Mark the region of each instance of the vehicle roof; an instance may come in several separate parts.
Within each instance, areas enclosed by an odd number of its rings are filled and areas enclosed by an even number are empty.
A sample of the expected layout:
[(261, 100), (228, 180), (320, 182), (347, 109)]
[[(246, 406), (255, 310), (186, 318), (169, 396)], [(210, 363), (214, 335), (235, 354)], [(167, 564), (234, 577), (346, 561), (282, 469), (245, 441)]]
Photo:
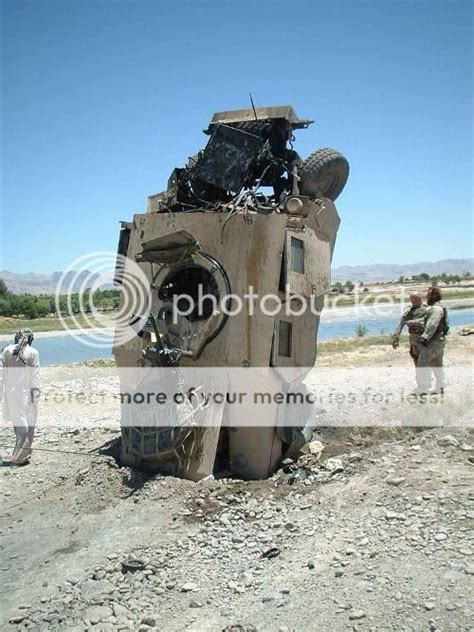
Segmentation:
[(300, 119), (297, 115), (292, 107), (287, 105), (281, 106), (272, 106), (255, 108), (255, 112), (252, 108), (218, 112), (214, 114), (209, 125), (207, 132), (209, 133), (217, 123), (231, 124), (238, 123), (262, 122), (277, 119), (284, 119), (288, 121), (294, 129), (302, 128), (306, 128), (315, 121), (307, 119)]

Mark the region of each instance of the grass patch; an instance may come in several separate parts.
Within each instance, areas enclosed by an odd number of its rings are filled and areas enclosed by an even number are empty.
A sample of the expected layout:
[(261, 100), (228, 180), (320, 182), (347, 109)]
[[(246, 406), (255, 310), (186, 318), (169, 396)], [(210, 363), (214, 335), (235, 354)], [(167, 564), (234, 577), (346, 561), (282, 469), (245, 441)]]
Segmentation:
[[(349, 295), (328, 295), (326, 308), (341, 307), (347, 307), (357, 305), (371, 305), (375, 303), (381, 304), (388, 303), (400, 303), (400, 292), (395, 293), (389, 290), (386, 293)], [(443, 300), (450, 299), (455, 299), (474, 298), (474, 289), (464, 289), (460, 290), (452, 289), (451, 290), (442, 288), (442, 294)], [(381, 299), (382, 295), (384, 298), (383, 302)], [(449, 307), (453, 310), (453, 305)], [(405, 297), (408, 298), (408, 292)], [(455, 308), (462, 308), (460, 306)]]
[(472, 309), (474, 306), (474, 304), (472, 303), (467, 303), (469, 304), (464, 303), (458, 304), (454, 303), (449, 305), (448, 308), (450, 310), (457, 309), (455, 310)]
[(443, 300), (447, 299), (456, 298), (470, 298), (474, 297), (474, 289), (456, 290), (450, 290), (442, 289), (442, 294)]
[(110, 368), (116, 366), (116, 362), (114, 358), (109, 359), (100, 359), (84, 361), (79, 362), (75, 363), (71, 363), (67, 366), (74, 367), (98, 368)]
[[(12, 334), (22, 328), (31, 328), (34, 332), (59, 331), (65, 328), (61, 320), (56, 316), (42, 317), (44, 318), (30, 319), (7, 317), (0, 317), (0, 334)], [(80, 313), (76, 317), (78, 327), (73, 321), (72, 317), (64, 317), (67, 328), (73, 329), (82, 328), (86, 328), (103, 326), (103, 324), (95, 320), (91, 315), (89, 324)]]
[[(352, 338), (335, 339), (319, 342), (317, 346), (318, 352), (319, 355), (330, 354), (334, 354), (342, 352), (351, 351), (358, 349), (376, 345), (382, 345), (391, 346), (392, 335), (379, 335), (377, 336), (368, 336)], [(400, 338), (400, 343), (408, 342), (409, 335), (402, 335)]]

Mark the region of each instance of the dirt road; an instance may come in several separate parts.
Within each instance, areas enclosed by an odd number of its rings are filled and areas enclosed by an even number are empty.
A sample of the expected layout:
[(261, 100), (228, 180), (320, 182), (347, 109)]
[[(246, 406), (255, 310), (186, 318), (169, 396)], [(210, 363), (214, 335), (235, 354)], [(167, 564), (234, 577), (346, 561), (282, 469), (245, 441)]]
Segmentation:
[[(472, 477), (474, 438), (469, 428), (472, 342), (457, 337), (448, 347), (447, 365), (465, 368), (452, 373), (449, 391), (437, 420), (449, 428), (387, 428), (382, 419), (408, 419), (425, 415), (422, 408), (401, 401), (363, 407), (365, 416), (375, 428), (321, 428), (316, 434), (326, 447), (310, 478), (297, 468), (291, 473), (279, 472), (268, 481), (248, 482), (226, 479), (196, 483), (171, 478), (147, 477), (118, 466), (113, 456), (113, 440), (118, 438), (118, 407), (69, 410), (72, 425), (76, 415), (108, 420), (108, 428), (55, 429), (39, 425), (34, 454), (30, 465), (20, 469), (1, 468), (2, 496), (2, 544), (3, 630), (191, 630), (276, 631), (295, 630), (472, 630), (472, 576), (474, 572)], [(367, 389), (365, 366), (393, 368), (393, 379), (413, 385), (413, 371), (404, 352), (370, 347), (338, 357), (324, 356), (319, 364), (346, 379), (347, 369), (356, 367), (354, 388)], [(74, 391), (67, 367), (44, 369), (43, 382), (61, 382)], [(335, 387), (314, 372), (307, 382), (320, 392)], [(42, 407), (41, 419), (66, 413), (51, 403)], [(3, 445), (11, 443), (11, 429), (2, 428), (0, 438)], [(339, 407), (341, 416), (349, 415), (350, 405)], [(112, 376), (103, 388), (114, 388)], [(333, 407), (326, 415), (337, 417)]]

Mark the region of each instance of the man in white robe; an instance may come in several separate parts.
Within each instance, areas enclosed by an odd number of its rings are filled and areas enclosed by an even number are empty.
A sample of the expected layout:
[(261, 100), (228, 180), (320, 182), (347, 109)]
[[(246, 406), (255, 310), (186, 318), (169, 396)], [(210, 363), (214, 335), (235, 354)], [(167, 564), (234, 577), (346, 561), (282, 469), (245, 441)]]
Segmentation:
[(15, 466), (26, 465), (29, 461), (37, 417), (37, 406), (40, 392), (39, 375), (39, 352), (30, 346), (33, 341), (33, 332), (29, 329), (22, 329), (15, 334), (14, 343), (9, 345), (3, 350), (2, 359), (3, 368), (2, 375), (3, 413), (4, 419), (13, 425), (16, 437), (16, 442), (11, 459), (2, 462)]

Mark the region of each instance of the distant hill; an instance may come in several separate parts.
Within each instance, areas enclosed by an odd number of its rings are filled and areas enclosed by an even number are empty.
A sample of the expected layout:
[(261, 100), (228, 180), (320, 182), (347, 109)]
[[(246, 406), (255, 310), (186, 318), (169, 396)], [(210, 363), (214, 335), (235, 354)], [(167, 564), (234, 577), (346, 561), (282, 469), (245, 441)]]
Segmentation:
[[(431, 276), (440, 274), (444, 271), (448, 274), (461, 274), (466, 271), (474, 273), (474, 258), (466, 259), (448, 259), (435, 262), (421, 262), (410, 264), (380, 264), (353, 266), (340, 266), (332, 270), (332, 281), (361, 281), (365, 283), (380, 281), (398, 280), (400, 276), (408, 277), (425, 272)], [(0, 276), (8, 286), (9, 290), (15, 293), (50, 294), (55, 292), (56, 285), (62, 273), (57, 271), (49, 275), (36, 273), (20, 274), (5, 270), (0, 272)], [(78, 274), (71, 272), (70, 274), (76, 276), (74, 289), (80, 288), (83, 279), (89, 277), (91, 283), (96, 277), (86, 270)]]
[[(58, 282), (63, 272), (55, 272), (49, 275), (46, 274), (32, 273), (21, 274), (5, 270), (0, 272), (0, 278), (4, 280), (9, 290), (14, 293), (28, 293), (36, 295), (43, 294), (54, 294)], [(92, 284), (95, 279), (100, 275), (92, 274), (88, 271), (84, 271), (77, 273), (71, 271), (66, 277), (75, 277), (72, 286), (73, 291), (77, 291), (81, 286), (84, 279), (87, 279)]]
[(340, 266), (332, 270), (332, 282), (350, 280), (355, 282), (360, 281), (367, 283), (379, 281), (385, 281), (398, 280), (400, 276), (409, 277), (417, 274), (426, 273), (432, 276), (438, 275), (444, 272), (448, 274), (461, 274), (466, 271), (474, 273), (474, 258), (468, 258), (466, 259), (447, 259), (434, 262), (419, 262), (411, 264), (380, 264), (353, 266)]

